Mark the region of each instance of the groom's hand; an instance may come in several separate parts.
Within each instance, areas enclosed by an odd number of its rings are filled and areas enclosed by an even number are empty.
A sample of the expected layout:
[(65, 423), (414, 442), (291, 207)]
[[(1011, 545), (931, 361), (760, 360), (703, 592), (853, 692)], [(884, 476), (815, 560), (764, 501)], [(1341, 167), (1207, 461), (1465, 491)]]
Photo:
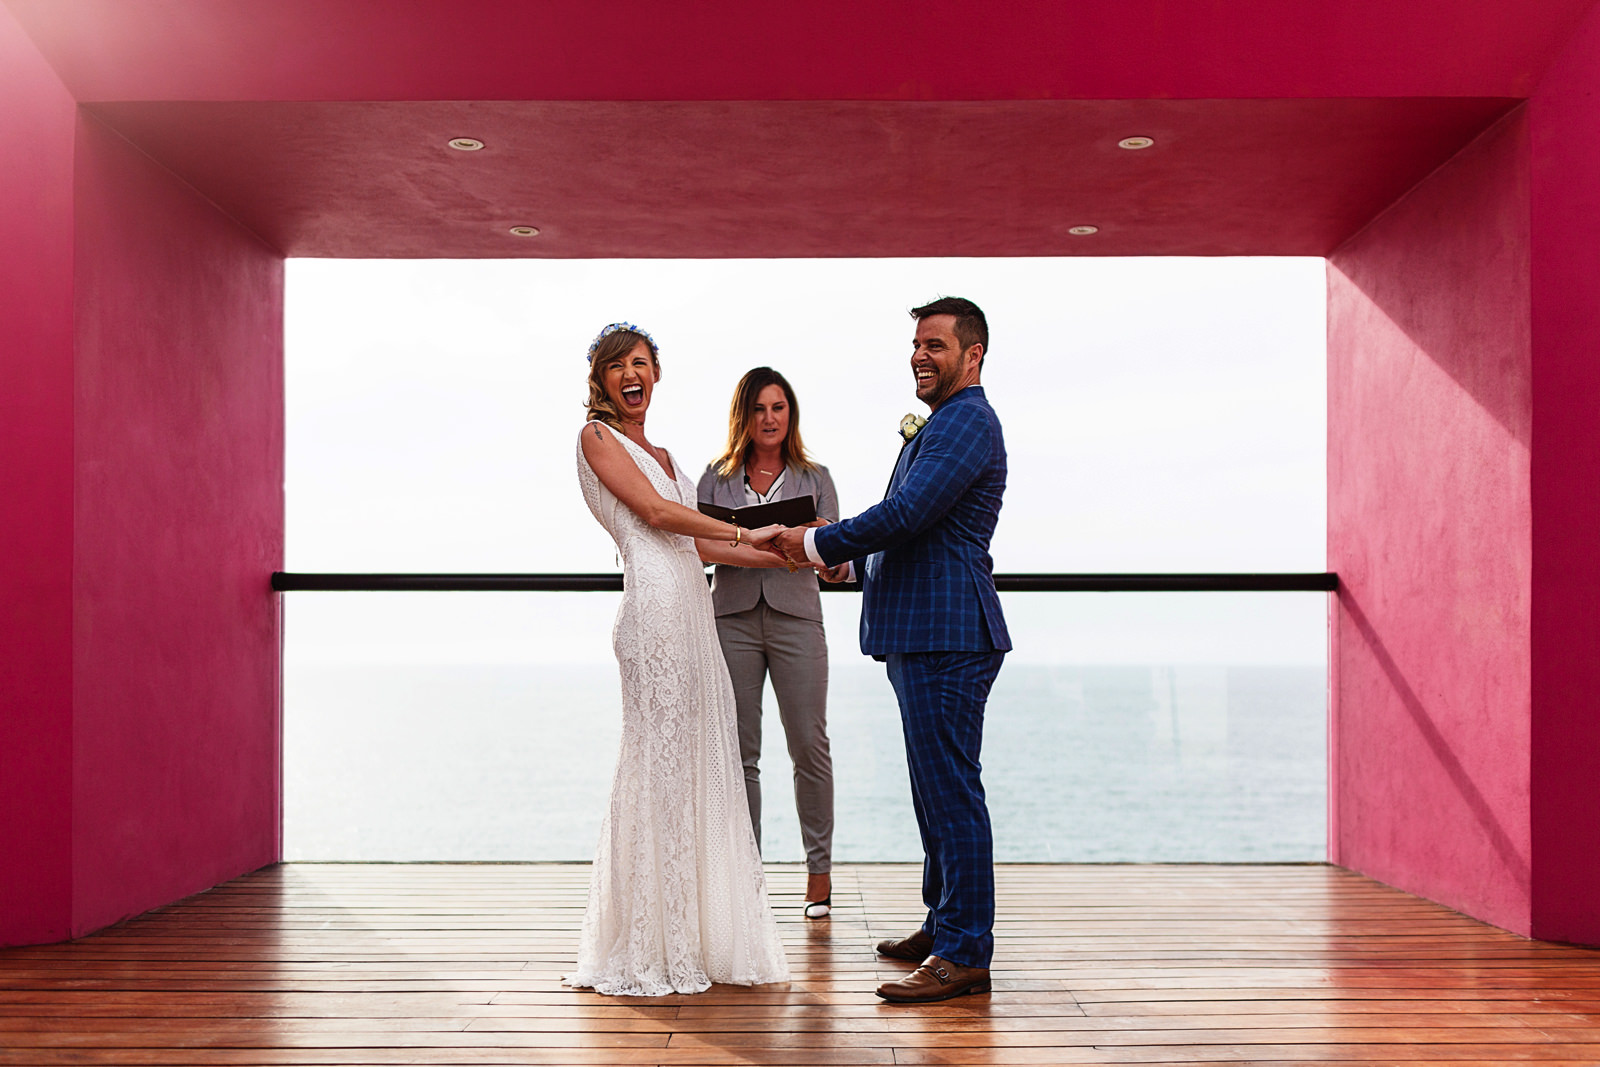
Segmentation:
[(848, 561), (831, 568), (818, 568), (821, 578), (830, 583), (840, 583), (850, 580), (851, 565)]
[(804, 546), (805, 528), (788, 528), (778, 534), (770, 543), (778, 548), (782, 555), (794, 563), (805, 565), (809, 563)]

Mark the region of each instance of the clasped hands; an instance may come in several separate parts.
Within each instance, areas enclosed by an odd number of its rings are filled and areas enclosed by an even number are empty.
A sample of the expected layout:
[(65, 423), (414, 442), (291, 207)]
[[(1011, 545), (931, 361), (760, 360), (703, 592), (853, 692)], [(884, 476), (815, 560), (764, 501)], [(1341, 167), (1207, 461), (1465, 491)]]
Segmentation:
[(753, 546), (773, 554), (784, 560), (792, 571), (802, 566), (813, 568), (828, 582), (836, 583), (848, 580), (849, 564), (845, 563), (831, 568), (813, 563), (807, 556), (804, 543), (805, 528), (827, 525), (827, 520), (818, 519), (799, 527), (787, 527), (775, 524), (755, 530), (745, 531), (744, 540)]

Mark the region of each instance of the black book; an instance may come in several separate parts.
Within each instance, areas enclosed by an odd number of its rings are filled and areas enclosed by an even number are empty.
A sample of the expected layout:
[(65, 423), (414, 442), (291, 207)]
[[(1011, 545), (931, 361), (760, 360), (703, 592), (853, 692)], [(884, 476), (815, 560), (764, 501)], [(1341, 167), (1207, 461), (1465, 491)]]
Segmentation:
[(815, 498), (810, 495), (742, 507), (734, 509), (707, 502), (699, 502), (698, 507), (699, 511), (711, 517), (734, 524), (745, 529), (758, 529), (767, 525), (778, 524), (791, 527), (802, 526), (816, 519)]

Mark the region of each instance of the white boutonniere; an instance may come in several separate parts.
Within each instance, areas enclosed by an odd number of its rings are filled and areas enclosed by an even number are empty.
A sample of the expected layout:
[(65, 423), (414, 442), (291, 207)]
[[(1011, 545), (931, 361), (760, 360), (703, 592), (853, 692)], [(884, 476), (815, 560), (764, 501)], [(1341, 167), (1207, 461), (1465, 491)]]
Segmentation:
[(927, 424), (927, 419), (915, 414), (907, 414), (901, 421), (899, 425), (899, 433), (907, 443)]

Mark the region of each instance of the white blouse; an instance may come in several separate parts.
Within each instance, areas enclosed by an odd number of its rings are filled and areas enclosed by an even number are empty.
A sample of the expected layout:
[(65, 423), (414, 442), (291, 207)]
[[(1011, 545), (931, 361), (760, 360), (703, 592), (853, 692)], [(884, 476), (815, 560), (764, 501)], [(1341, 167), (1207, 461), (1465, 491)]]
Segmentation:
[(751, 505), (768, 503), (778, 499), (779, 491), (784, 484), (787, 473), (786, 465), (774, 480), (765, 494), (759, 493), (751, 486), (748, 471), (744, 476), (744, 491), (746, 503)]

